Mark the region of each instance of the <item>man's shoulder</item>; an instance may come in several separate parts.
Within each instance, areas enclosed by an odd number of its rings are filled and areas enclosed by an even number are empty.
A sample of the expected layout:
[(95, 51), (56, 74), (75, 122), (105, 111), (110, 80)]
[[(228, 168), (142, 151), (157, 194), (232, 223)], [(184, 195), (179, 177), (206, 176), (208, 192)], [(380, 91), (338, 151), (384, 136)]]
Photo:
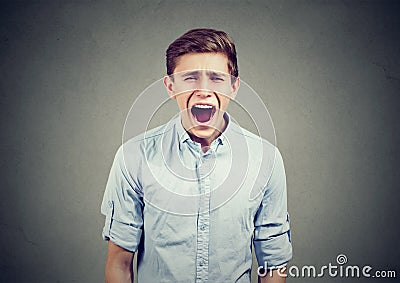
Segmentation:
[(158, 139), (162, 138), (162, 136), (169, 133), (173, 128), (173, 123), (166, 123), (151, 129), (146, 130), (146, 131), (126, 140), (123, 144), (123, 146), (136, 146), (144, 143), (151, 142)]
[(248, 145), (254, 149), (260, 150), (258, 149), (260, 149), (273, 153), (278, 149), (275, 144), (274, 145), (275, 141), (276, 140), (270, 141), (246, 129), (235, 123), (232, 123), (232, 132), (239, 137), (244, 137)]
[(119, 154), (120, 154), (126, 157), (129, 156), (136, 157), (142, 156), (148, 154), (152, 152), (156, 152), (160, 150), (160, 145), (164, 142), (166, 142), (169, 138), (172, 139), (174, 138), (174, 132), (175, 122), (171, 121), (156, 127), (148, 130), (133, 137), (125, 139), (121, 145), (118, 150)]

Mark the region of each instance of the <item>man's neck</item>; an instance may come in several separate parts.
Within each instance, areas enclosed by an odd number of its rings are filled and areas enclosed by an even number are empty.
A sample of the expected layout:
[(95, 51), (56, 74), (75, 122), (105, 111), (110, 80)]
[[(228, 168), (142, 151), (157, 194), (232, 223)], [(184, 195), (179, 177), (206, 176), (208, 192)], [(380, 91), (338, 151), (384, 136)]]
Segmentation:
[(226, 129), (227, 125), (227, 121), (226, 121), (224, 116), (221, 120), (221, 125), (216, 128), (211, 136), (206, 138), (201, 138), (194, 135), (189, 132), (188, 133), (190, 137), (193, 141), (201, 144), (201, 147), (203, 152), (207, 152), (212, 142), (220, 136), (222, 132)]
[(188, 133), (191, 139), (195, 142), (199, 143), (201, 146), (203, 152), (207, 152), (212, 142), (217, 138), (218, 138), (221, 133), (217, 130), (215, 130), (213, 134), (208, 138), (201, 138), (194, 135), (190, 133)]

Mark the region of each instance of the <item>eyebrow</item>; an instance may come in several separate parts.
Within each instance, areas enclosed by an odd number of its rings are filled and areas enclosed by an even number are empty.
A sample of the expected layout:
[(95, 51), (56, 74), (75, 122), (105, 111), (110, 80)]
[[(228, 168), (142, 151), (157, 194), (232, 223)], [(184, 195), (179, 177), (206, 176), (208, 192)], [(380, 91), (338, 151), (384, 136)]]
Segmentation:
[(186, 72), (181, 75), (182, 77), (191, 76), (198, 76), (200, 73), (200, 71), (189, 71), (191, 72)]
[(228, 75), (228, 74), (221, 72), (211, 71), (207, 71), (207, 75), (210, 76), (214, 76), (225, 77), (225, 79)]
[[(208, 71), (206, 72), (207, 76), (214, 76), (225, 77), (225, 78), (229, 76), (228, 74), (221, 72), (212, 71)], [(186, 72), (181, 75), (182, 77), (193, 76), (199, 76), (201, 73), (201, 71), (188, 71), (190, 72)]]

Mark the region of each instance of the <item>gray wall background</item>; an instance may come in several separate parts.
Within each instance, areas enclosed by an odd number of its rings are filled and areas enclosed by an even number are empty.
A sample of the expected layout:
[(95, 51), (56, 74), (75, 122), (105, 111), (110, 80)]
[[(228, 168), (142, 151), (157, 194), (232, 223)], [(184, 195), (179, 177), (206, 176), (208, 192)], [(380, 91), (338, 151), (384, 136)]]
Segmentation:
[[(116, 149), (120, 145), (124, 120), (135, 97), (151, 83), (164, 75), (164, 52), (169, 43), (192, 27), (211, 27), (225, 30), (233, 37), (239, 53), (239, 68), (242, 79), (252, 86), (267, 104), (275, 124), (278, 145), (283, 155), (287, 171), (289, 210), (291, 214), (294, 257), (291, 263), (299, 266), (313, 264), (317, 267), (336, 262), (336, 256), (341, 253), (347, 256), (350, 264), (371, 265), (375, 269), (396, 270), (399, 278), (399, 189), (400, 135), (398, 119), (400, 80), (400, 6), (398, 1), (152, 1), (2, 1), (0, 5), (0, 112), (1, 121), (0, 168), (0, 229), (0, 282), (102, 282), (106, 255), (106, 244), (100, 237), (104, 220), (99, 208), (108, 174)], [(362, 282), (367, 279), (333, 278), (327, 276), (317, 279), (291, 278), (288, 282)], [(371, 279), (367, 282), (395, 281)]]

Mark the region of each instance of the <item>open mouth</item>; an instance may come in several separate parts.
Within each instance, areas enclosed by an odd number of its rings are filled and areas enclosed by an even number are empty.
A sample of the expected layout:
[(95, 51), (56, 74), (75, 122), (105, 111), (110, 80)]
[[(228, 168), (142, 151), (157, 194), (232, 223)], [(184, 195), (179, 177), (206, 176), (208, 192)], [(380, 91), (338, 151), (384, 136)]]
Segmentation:
[(191, 111), (191, 112), (198, 122), (203, 123), (205, 123), (211, 120), (216, 111), (216, 107), (212, 105), (204, 104), (199, 104), (192, 106)]

